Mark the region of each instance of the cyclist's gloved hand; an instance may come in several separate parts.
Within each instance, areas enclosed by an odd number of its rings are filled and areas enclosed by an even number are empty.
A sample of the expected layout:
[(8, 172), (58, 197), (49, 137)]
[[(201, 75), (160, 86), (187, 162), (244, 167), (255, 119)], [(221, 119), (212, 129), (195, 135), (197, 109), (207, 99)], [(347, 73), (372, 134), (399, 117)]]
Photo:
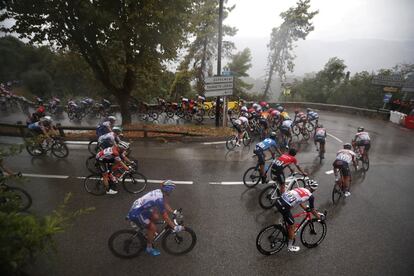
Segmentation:
[(175, 232), (176, 233), (181, 231), (184, 230), (184, 227), (180, 225), (176, 225), (173, 230), (173, 232)]

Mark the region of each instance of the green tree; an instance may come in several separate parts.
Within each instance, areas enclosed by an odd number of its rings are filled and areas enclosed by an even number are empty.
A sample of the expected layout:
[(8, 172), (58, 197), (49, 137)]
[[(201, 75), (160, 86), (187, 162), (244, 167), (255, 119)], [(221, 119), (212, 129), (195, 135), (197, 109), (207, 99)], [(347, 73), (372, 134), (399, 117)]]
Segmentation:
[(113, 94), (119, 103), (124, 124), (130, 123), (131, 119), (128, 107), (131, 93), (137, 86), (137, 75), (148, 67), (155, 68), (164, 62), (175, 58), (178, 50), (182, 46), (189, 28), (189, 22), (195, 0), (155, 1), (118, 0), (114, 1), (96, 0), (22, 0), (1, 1), (1, 7), (4, 11), (1, 16), (0, 20), (11, 19), (15, 20), (15, 25), (2, 31), (15, 32), (32, 43), (41, 44), (47, 41), (56, 48), (77, 52), (83, 57), (103, 86)]
[[(179, 95), (184, 95), (190, 92), (185, 89), (191, 86), (183, 83), (195, 80), (195, 89), (198, 94), (204, 94), (204, 77), (213, 75), (214, 60), (217, 56), (218, 38), (218, 27), (219, 1), (204, 0), (199, 1), (195, 4), (194, 13), (191, 18), (191, 27), (193, 35), (192, 42), (188, 43), (185, 56), (181, 62), (176, 75), (176, 79), (173, 83), (170, 89), (172, 97), (177, 98), (176, 92), (183, 93)], [(224, 57), (230, 57), (231, 53), (235, 48), (234, 42), (223, 40), (222, 49)], [(237, 29), (224, 24), (223, 27), (223, 37), (228, 36), (235, 36)], [(224, 6), (223, 17), (225, 19), (234, 8), (234, 6), (230, 7)], [(179, 87), (174, 86), (179, 84)]]
[(22, 75), (22, 79), (25, 86), (30, 89), (31, 92), (38, 96), (42, 97), (46, 95), (50, 95), (52, 91), (52, 88), (53, 84), (51, 76), (45, 71), (41, 70), (31, 70), (26, 72)]
[(242, 80), (242, 77), (248, 77), (247, 71), (252, 67), (251, 60), (251, 53), (249, 48), (247, 48), (233, 55), (231, 61), (226, 65), (229, 69), (234, 77), (234, 96), (239, 97), (246, 98), (248, 89), (249, 91), (254, 85), (246, 83)]
[(280, 15), (284, 22), (278, 27), (272, 29), (270, 41), (268, 45), (269, 52), (268, 61), (268, 66), (264, 91), (265, 99), (268, 95), (274, 72), (277, 73), (283, 83), (285, 79), (287, 70), (292, 72), (294, 68), (294, 59), (295, 57), (293, 53), (294, 43), (300, 39), (306, 39), (306, 36), (315, 29), (311, 21), (318, 11), (309, 12), (310, 4), (310, 0), (299, 0), (294, 8), (293, 6), (286, 11), (281, 13)]

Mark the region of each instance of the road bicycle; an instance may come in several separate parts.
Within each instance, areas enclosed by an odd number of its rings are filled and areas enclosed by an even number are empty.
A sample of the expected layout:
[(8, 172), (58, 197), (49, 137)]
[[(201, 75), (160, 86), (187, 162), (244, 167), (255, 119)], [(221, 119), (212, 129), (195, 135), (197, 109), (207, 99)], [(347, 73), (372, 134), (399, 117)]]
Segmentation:
[(0, 175), (0, 207), (2, 210), (7, 209), (15, 210), (21, 212), (27, 210), (32, 204), (32, 199), (30, 195), (23, 189), (18, 187), (10, 186), (6, 184), (6, 177)]
[(317, 141), (316, 143), (317, 147), (316, 145), (316, 150), (318, 151), (318, 155), (320, 163), (321, 165), (322, 163), (323, 158), (324, 160), (325, 148), (325, 144), (322, 148), (321, 146), (321, 142), (319, 141)]
[(368, 151), (367, 153), (364, 146), (356, 146), (355, 148), (354, 146), (354, 151), (357, 155), (356, 159), (358, 166), (358, 167), (362, 168), (363, 173), (364, 172), (367, 172), (369, 169), (369, 162)]
[[(275, 204), (277, 199), (281, 196), (280, 187), (281, 184), (276, 181), (272, 185), (267, 187), (263, 189), (259, 196), (259, 205), (264, 209), (268, 209), (272, 208)], [(291, 175), (286, 178), (285, 183), (285, 191), (288, 191), (297, 188), (305, 187), (307, 182), (311, 179), (308, 177), (294, 171)]]
[[(232, 150), (237, 146), (235, 145), (239, 142), (238, 133), (236, 133), (226, 138), (226, 147), (228, 150)], [(249, 146), (252, 140), (250, 135), (246, 128), (245, 130), (244, 128), (241, 138), (242, 136), (242, 142), (244, 146)]]
[[(126, 170), (120, 165), (114, 165), (110, 172), (108, 176), (108, 181), (110, 186), (115, 184), (122, 180), (122, 185), (127, 192), (135, 194), (142, 192), (146, 188), (147, 184), (147, 178), (142, 174), (138, 172), (138, 166), (137, 162), (133, 162), (129, 169), (130, 170)], [(106, 194), (106, 189), (103, 180), (102, 174), (95, 173), (88, 176), (84, 179), (84, 187), (87, 192), (98, 196)]]
[(306, 128), (305, 123), (301, 122), (293, 122), (291, 127), (292, 129), (292, 134), (293, 134), (298, 137), (300, 136), (298, 135), (302, 135), (303, 139), (306, 141), (310, 139), (310, 131)]
[(59, 158), (64, 158), (68, 156), (69, 150), (62, 137), (58, 136), (53, 136), (49, 138), (46, 138), (42, 135), (36, 137), (33, 133), (29, 132), (29, 133), (26, 137), (25, 141), (26, 145), (26, 149), (29, 154), (33, 156), (37, 156), (46, 155), (49, 151), (55, 156)]
[(344, 180), (344, 178), (341, 170), (337, 168), (334, 168), (335, 183), (332, 192), (332, 200), (333, 204), (337, 204), (342, 197), (344, 197), (344, 194), (345, 192), (350, 190), (351, 182), (351, 178), (348, 184), (348, 189), (345, 189)]
[[(262, 178), (260, 171), (260, 167), (258, 163), (256, 165), (247, 169), (243, 175), (243, 182), (246, 187), (251, 188), (255, 187), (259, 183)], [(271, 167), (275, 161), (277, 159), (273, 158), (272, 158), (264, 161), (268, 162), (266, 161), (272, 161), (269, 163), (265, 164), (264, 174), (266, 177)], [(257, 155), (254, 155), (253, 158), (257, 158)]]
[[(108, 241), (108, 246), (111, 252), (117, 257), (125, 259), (128, 259), (136, 257), (146, 248), (147, 240), (146, 231), (143, 226), (131, 222), (132, 229), (126, 229), (117, 231), (111, 235)], [(164, 221), (156, 223), (159, 225), (163, 225), (162, 230), (155, 235), (153, 242), (161, 241), (161, 245), (166, 252), (173, 255), (182, 255), (188, 253), (195, 247), (197, 240), (195, 232), (191, 228), (185, 227), (181, 232), (174, 232), (172, 228)], [(183, 218), (182, 213), (177, 215), (173, 215), (173, 221), (175, 225), (183, 225)], [(179, 214), (182, 211), (179, 208)]]
[[(316, 218), (312, 218), (312, 213), (309, 207), (304, 211), (293, 215), (293, 218), (303, 217), (303, 220), (299, 223), (294, 223), (295, 231), (295, 235), (300, 231), (300, 239), (303, 245), (308, 248), (313, 248), (321, 244), (325, 237), (327, 232), (327, 226), (324, 220), (319, 220)], [(288, 244), (288, 236), (287, 223), (282, 219), (283, 223), (270, 225), (262, 229), (257, 236), (256, 241), (256, 246), (259, 252), (264, 255), (272, 255), (280, 251), (284, 246)], [(326, 217), (328, 211), (324, 211), (324, 216)]]

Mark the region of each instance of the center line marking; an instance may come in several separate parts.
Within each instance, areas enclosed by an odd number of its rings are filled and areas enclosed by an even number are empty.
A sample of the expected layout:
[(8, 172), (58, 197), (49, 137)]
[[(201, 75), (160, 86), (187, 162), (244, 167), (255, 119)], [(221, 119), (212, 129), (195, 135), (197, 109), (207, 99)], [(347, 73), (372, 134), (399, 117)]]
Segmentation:
[(327, 133), (327, 135), (333, 138), (341, 143), (343, 143), (343, 141), (335, 136), (329, 133)]
[(51, 175), (37, 174), (23, 173), (22, 175), (26, 177), (44, 178), (50, 178), (65, 179), (69, 178), (69, 176), (61, 175)]
[(334, 173), (334, 171), (332, 170), (328, 170), (330, 171), (326, 171), (325, 174), (329, 175)]
[(225, 142), (227, 141), (220, 141), (218, 142), (204, 142), (201, 144), (208, 145), (223, 144), (227, 143)]

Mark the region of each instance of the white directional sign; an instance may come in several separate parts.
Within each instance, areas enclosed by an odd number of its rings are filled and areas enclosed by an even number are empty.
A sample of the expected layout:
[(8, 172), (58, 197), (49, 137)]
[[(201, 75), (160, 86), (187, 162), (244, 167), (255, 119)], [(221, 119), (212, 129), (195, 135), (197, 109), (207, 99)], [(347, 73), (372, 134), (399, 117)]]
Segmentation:
[(213, 77), (209, 77), (204, 80), (205, 84), (212, 83), (226, 83), (233, 82), (233, 76), (217, 76)]
[(234, 80), (233, 76), (218, 76), (214, 77), (210, 77), (205, 79), (205, 83), (204, 88), (206, 97), (223, 96), (228, 96), (233, 94), (233, 80)]
[(229, 90), (217, 90), (209, 91), (205, 91), (205, 96), (208, 97), (225, 96), (229, 96), (233, 94), (233, 90), (231, 89)]
[(229, 83), (214, 83), (204, 85), (205, 91), (217, 90), (221, 90), (232, 89), (233, 87), (233, 82)]

